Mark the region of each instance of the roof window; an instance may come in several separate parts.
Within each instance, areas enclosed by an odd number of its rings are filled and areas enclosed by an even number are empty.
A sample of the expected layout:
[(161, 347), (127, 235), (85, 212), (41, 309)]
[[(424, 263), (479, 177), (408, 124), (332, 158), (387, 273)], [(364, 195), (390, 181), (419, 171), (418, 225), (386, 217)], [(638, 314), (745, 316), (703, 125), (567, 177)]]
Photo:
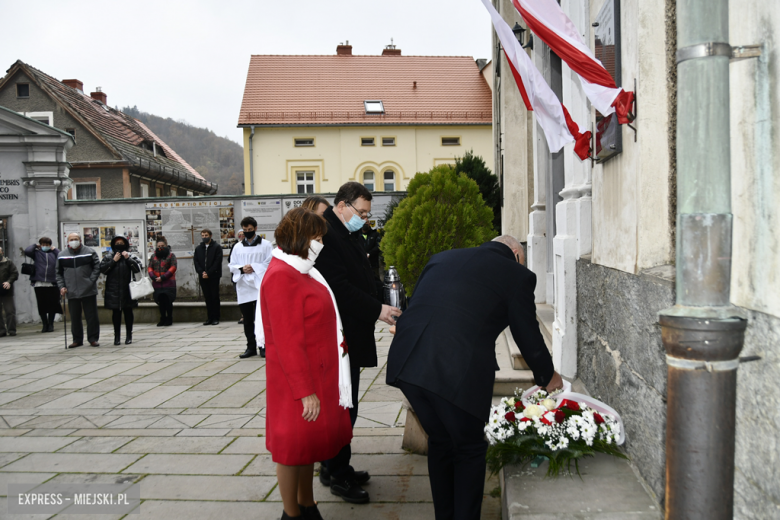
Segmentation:
[(382, 100), (365, 100), (364, 103), (366, 114), (384, 114), (384, 109)]
[(28, 98), (30, 94), (30, 89), (29, 84), (25, 83), (18, 83), (16, 84), (17, 96), (19, 98)]

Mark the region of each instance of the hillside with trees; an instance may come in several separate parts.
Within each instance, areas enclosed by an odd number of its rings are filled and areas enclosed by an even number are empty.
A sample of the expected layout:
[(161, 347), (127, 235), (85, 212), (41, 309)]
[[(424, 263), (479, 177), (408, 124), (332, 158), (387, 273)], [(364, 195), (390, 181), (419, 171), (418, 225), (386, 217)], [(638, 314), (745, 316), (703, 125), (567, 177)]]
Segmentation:
[(124, 113), (139, 120), (149, 127), (156, 135), (172, 148), (205, 178), (209, 181), (218, 183), (218, 195), (243, 195), (244, 168), (243, 161), (243, 147), (228, 138), (217, 136), (212, 130), (193, 126), (183, 121), (178, 121), (143, 112), (135, 106), (121, 109)]

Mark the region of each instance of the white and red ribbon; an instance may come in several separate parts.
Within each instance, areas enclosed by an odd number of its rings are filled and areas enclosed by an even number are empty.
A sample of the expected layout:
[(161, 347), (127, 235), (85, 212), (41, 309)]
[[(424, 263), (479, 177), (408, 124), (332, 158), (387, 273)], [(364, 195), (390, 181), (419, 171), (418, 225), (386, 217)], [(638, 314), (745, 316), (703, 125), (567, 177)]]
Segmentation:
[(482, 0), (491, 17), (495, 29), (502, 46), (511, 70), (527, 109), (536, 113), (536, 118), (543, 130), (551, 152), (558, 152), (567, 143), (575, 141), (575, 152), (582, 161), (588, 158), (590, 149), (591, 132), (584, 130), (575, 123), (567, 111), (518, 42), (509, 26), (495, 9), (489, 0)]
[(591, 51), (582, 39), (577, 29), (555, 0), (511, 0), (530, 30), (558, 55), (580, 78), (583, 90), (595, 108), (604, 116), (615, 112), (620, 124), (630, 123), (629, 113), (633, 104), (634, 94), (617, 87), (613, 78)]

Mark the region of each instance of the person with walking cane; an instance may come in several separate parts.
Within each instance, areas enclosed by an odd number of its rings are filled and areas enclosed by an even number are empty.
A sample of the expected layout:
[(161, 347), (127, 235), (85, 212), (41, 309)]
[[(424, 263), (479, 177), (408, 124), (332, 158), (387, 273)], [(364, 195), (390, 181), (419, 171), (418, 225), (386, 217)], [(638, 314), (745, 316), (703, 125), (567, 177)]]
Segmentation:
[(132, 332), (134, 319), (133, 308), (138, 306), (137, 301), (131, 298), (129, 285), (134, 273), (140, 273), (142, 265), (140, 259), (129, 252), (129, 242), (124, 236), (115, 236), (111, 242), (112, 254), (107, 255), (100, 263), (100, 272), (106, 275), (104, 302), (105, 308), (113, 310), (112, 318), (114, 329), (114, 345), (120, 345), (121, 341), (120, 335), (122, 315), (124, 312), (126, 328), (126, 337), (125, 344), (130, 345), (132, 341)]
[(84, 334), (81, 318), (83, 310), (87, 323), (87, 338), (91, 346), (99, 348), (99, 341), (100, 327), (97, 306), (97, 280), (100, 274), (100, 261), (96, 251), (83, 244), (79, 233), (70, 233), (68, 237), (68, 246), (58, 254), (56, 280), (62, 296), (66, 296), (70, 306), (71, 320), (71, 329), (73, 341), (67, 348), (76, 348), (83, 345)]

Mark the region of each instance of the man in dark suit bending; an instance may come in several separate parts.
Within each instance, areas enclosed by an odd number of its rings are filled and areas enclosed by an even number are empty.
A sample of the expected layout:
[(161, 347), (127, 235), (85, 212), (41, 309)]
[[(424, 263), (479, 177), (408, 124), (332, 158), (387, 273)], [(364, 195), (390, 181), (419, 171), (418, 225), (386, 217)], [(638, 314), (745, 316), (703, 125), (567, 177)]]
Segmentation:
[(398, 320), (396, 333), (389, 352), (387, 374), (387, 384), (400, 388), (412, 406), (428, 436), (428, 463), (436, 520), (463, 519), (479, 519), (486, 467), (485, 459), (487, 446), (483, 428), (488, 420), (496, 369), (495, 342), (500, 333), (508, 326), (525, 360), (533, 372), (536, 383), (550, 390), (562, 387), (562, 378), (555, 370), (538, 325), (534, 300), (536, 275), (525, 267), (523, 249), (514, 237), (504, 235), (475, 248), (446, 251), (433, 256), (419, 278), (408, 308)]

